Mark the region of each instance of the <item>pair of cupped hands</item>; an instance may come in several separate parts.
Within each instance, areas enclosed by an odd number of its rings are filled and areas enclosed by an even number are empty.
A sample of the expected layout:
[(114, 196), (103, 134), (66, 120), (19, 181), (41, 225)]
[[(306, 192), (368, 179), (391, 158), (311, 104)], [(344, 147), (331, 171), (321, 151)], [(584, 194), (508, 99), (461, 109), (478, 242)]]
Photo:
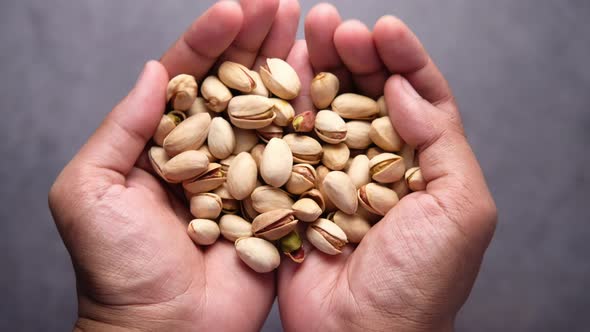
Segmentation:
[[(335, 7), (323, 3), (313, 8), (305, 19), (305, 42), (295, 40), (301, 10), (296, 0), (244, 0), (239, 3), (226, 1), (216, 3), (191, 25), (159, 61), (148, 62), (131, 92), (107, 117), (55, 181), (49, 195), (50, 208), (76, 271), (79, 307), (77, 329), (99, 329), (251, 331), (260, 329), (277, 295), (283, 328), (290, 331), (373, 330), (419, 331), (452, 330), (456, 314), (468, 297), (496, 224), (496, 209), (478, 162), (466, 140), (456, 104), (449, 86), (414, 34), (398, 19), (388, 15), (378, 20), (372, 30), (357, 21), (342, 21)], [(221, 61), (231, 60), (256, 69), (269, 57), (285, 58), (298, 72), (302, 81), (302, 94), (292, 103), (299, 113), (313, 108), (308, 91), (313, 74), (323, 71), (334, 72), (340, 79), (342, 91), (356, 91), (374, 98), (384, 94), (392, 122), (404, 141), (418, 148), (420, 166), (427, 184), (426, 190), (405, 196), (366, 236), (353, 252), (351, 247), (335, 258), (310, 250), (302, 266), (285, 259), (276, 273), (256, 274), (239, 260), (232, 244), (224, 240), (206, 249), (195, 246), (186, 233), (187, 222), (192, 219), (186, 205), (153, 175), (144, 151), (165, 109), (165, 92), (169, 78), (181, 73), (193, 74), (200, 81)]]

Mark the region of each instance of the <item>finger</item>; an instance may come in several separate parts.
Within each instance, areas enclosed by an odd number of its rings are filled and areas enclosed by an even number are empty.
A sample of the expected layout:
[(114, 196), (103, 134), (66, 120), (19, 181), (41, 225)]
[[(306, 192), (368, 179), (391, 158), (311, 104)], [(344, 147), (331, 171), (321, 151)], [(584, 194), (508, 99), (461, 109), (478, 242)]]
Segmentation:
[(310, 92), (311, 81), (314, 76), (309, 59), (306, 42), (300, 39), (295, 44), (292, 49), (287, 58), (287, 62), (292, 66), (299, 75), (301, 82), (301, 90), (297, 98), (291, 101), (297, 115), (306, 111), (315, 111), (313, 103), (311, 99)]
[(75, 159), (75, 163), (82, 163), (102, 169), (112, 170), (124, 175), (129, 172), (142, 152), (146, 144), (151, 138), (160, 120), (165, 108), (165, 94), (168, 78), (165, 68), (156, 61), (150, 61), (146, 65), (135, 86), (128, 96), (108, 114), (104, 121), (80, 151)]
[(261, 47), (259, 54), (253, 67), (256, 71), (267, 58), (278, 58), (285, 59), (289, 53), (294, 44), (300, 16), (300, 7), (297, 0), (281, 0), (275, 19), (268, 34)]
[(378, 20), (374, 28), (373, 37), (379, 54), (382, 60), (391, 73), (402, 74), (406, 77), (419, 93), (423, 97), (434, 105), (439, 105), (445, 108), (454, 107), (454, 103), (451, 91), (448, 84), (443, 76), (432, 61), (424, 48), (418, 39), (408, 27), (400, 20), (391, 16), (386, 16)]
[(227, 60), (240, 63), (249, 68), (253, 66), (255, 60), (261, 46), (270, 30), (279, 7), (279, 0), (240, 0), (242, 10), (244, 14), (244, 18), (241, 30), (232, 43), (222, 56), (220, 62)]
[(305, 20), (305, 37), (309, 53), (309, 58), (312, 66), (315, 73), (324, 72), (330, 72), (336, 75), (340, 81), (340, 87), (343, 92), (352, 90), (352, 83), (350, 74), (339, 56), (336, 48), (334, 44), (334, 34), (341, 21), (338, 11), (333, 5), (324, 3), (312, 8)]
[(175, 42), (173, 46), (165, 53), (161, 59), (162, 63), (166, 68), (171, 78), (182, 73), (194, 75), (200, 82), (215, 63), (218, 57), (227, 49), (238, 34), (242, 25), (243, 17), (242, 10), (239, 5), (231, 1), (222, 1), (215, 4), (193, 23), (180, 39)]
[(356, 87), (361, 93), (373, 98), (377, 98), (383, 95), (383, 87), (387, 78), (385, 67), (378, 55), (373, 39), (373, 34), (361, 21), (352, 20), (342, 23), (336, 30), (334, 36), (334, 44), (342, 61), (351, 73)]
[(463, 133), (459, 115), (456, 109), (451, 112), (442, 111), (421, 97), (406, 79), (401, 76), (397, 75), (388, 80), (385, 89), (385, 96), (391, 119), (396, 129), (404, 140), (411, 145), (417, 147), (419, 155), (419, 164), (427, 184), (426, 192), (434, 197), (439, 205), (453, 221), (460, 225), (471, 234), (481, 234), (481, 230), (489, 231), (490, 224), (482, 224), (473, 223), (474, 219), (488, 223), (495, 219), (495, 205), (486, 185), (483, 173)]

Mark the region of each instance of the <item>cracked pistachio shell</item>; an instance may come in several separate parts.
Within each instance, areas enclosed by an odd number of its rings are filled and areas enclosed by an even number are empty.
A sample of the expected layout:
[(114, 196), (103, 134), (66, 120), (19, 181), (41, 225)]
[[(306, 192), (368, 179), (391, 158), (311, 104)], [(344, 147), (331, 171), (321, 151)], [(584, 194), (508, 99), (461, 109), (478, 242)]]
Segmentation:
[(372, 142), (369, 136), (369, 132), (371, 127), (370, 123), (366, 121), (351, 121), (346, 123), (347, 133), (345, 143), (350, 149), (355, 149), (364, 150), (368, 148), (372, 143)]
[(274, 111), (276, 116), (273, 123), (276, 125), (284, 127), (288, 126), (294, 120), (295, 112), (293, 106), (288, 102), (284, 100), (277, 98), (270, 98), (274, 103)]
[(226, 181), (226, 177), (225, 173), (221, 170), (221, 165), (217, 163), (209, 163), (206, 171), (199, 175), (193, 178), (187, 180), (183, 182), (183, 188), (188, 192), (192, 194), (197, 194), (207, 192), (215, 189), (222, 185)]
[(311, 189), (314, 188), (317, 180), (317, 175), (315, 170), (312, 165), (306, 164), (297, 164), (293, 166), (290, 177), (285, 185), (285, 189), (291, 194), (298, 195)]
[(197, 151), (204, 153), (207, 157), (210, 163), (214, 162), (217, 160), (211, 153), (207, 145), (205, 144), (203, 144)]
[(191, 106), (189, 110), (186, 111), (187, 118), (188, 117), (190, 117), (196, 114), (203, 113), (208, 113), (209, 115), (210, 110), (207, 108), (205, 99), (201, 97), (197, 97)]
[(337, 144), (346, 140), (347, 132), (347, 127), (345, 121), (336, 113), (332, 111), (328, 110), (323, 110), (318, 112), (316, 116), (314, 130), (320, 139), (327, 143), (333, 144)]
[(357, 211), (358, 203), (356, 189), (351, 179), (346, 173), (339, 171), (332, 171), (326, 175), (323, 181), (323, 188), (330, 201), (339, 209), (348, 214), (353, 214)]
[(307, 238), (310, 243), (319, 250), (330, 255), (336, 255), (341, 253), (343, 248), (348, 242), (347, 237), (343, 230), (338, 225), (327, 219), (321, 218), (308, 226), (306, 233)]
[(210, 245), (216, 242), (220, 234), (219, 226), (214, 221), (206, 219), (194, 219), (188, 224), (187, 232), (189, 236), (196, 244), (201, 245)]
[(252, 230), (252, 225), (247, 221), (238, 215), (226, 214), (221, 217), (219, 221), (219, 227), (222, 235), (225, 239), (229, 241), (234, 242), (238, 239), (244, 237), (249, 237), (253, 235)]
[(265, 182), (270, 185), (276, 187), (281, 187), (290, 179), (293, 162), (293, 156), (290, 147), (283, 139), (273, 138), (268, 143), (263, 153), (260, 168), (260, 173)]
[(369, 165), (371, 177), (374, 181), (381, 183), (392, 183), (400, 180), (404, 177), (405, 169), (404, 161), (402, 157), (395, 154), (389, 153), (384, 153), (379, 155), (378, 155), (371, 159)]
[(280, 255), (278, 249), (271, 243), (263, 239), (254, 237), (236, 239), (235, 246), (238, 255), (243, 262), (256, 272), (261, 273), (265, 273), (270, 272), (277, 268), (280, 264)]
[(417, 156), (415, 148), (407, 144), (404, 144), (404, 145), (399, 153), (399, 154), (404, 160), (404, 164), (406, 169), (409, 169), (413, 167), (417, 167), (418, 163)]
[(262, 156), (266, 146), (265, 144), (257, 144), (252, 148), (250, 152), (256, 163), (258, 168), (260, 168), (260, 165), (262, 160)]
[(236, 143), (234, 132), (230, 123), (221, 117), (214, 117), (211, 122), (207, 140), (207, 143), (210, 153), (218, 159), (224, 159), (231, 155), (235, 147)]
[(219, 161), (220, 166), (221, 164), (221, 168), (226, 174), (228, 170), (236, 156), (235, 155), (231, 155)]
[(374, 119), (379, 113), (377, 102), (371, 98), (360, 95), (351, 93), (346, 93), (336, 97), (332, 103), (332, 110), (340, 115), (343, 119), (360, 120), (367, 120)]
[(323, 212), (321, 208), (313, 199), (309, 198), (300, 198), (292, 207), (293, 212), (294, 210), (294, 214), (297, 219), (306, 222), (312, 222), (319, 218)]
[(259, 213), (254, 209), (252, 199), (249, 197), (241, 201), (241, 215), (248, 220), (252, 221), (255, 217), (259, 215)]
[(199, 113), (184, 120), (173, 129), (164, 140), (163, 146), (169, 156), (174, 156), (182, 152), (190, 150), (196, 150), (200, 148), (207, 138), (211, 121), (211, 116), (207, 113)]
[(169, 81), (166, 92), (166, 100), (173, 110), (187, 111), (192, 105), (197, 97), (198, 87), (196, 80), (192, 75), (180, 74)]
[(173, 115), (166, 114), (163, 115), (153, 136), (153, 139), (156, 145), (161, 146), (163, 145), (163, 142), (166, 137), (181, 121), (181, 119)]
[(289, 134), (283, 137), (283, 139), (288, 145), (292, 153), (294, 162), (299, 163), (305, 163), (309, 164), (314, 165), (318, 164), (321, 160), (322, 155), (323, 151), (321, 144), (316, 140), (311, 137), (303, 135), (297, 134)]
[(228, 111), (231, 123), (235, 126), (244, 129), (257, 129), (265, 127), (271, 124), (274, 120), (276, 116), (273, 110), (274, 103), (269, 98), (256, 95), (243, 95), (241, 96), (237, 96), (231, 99), (228, 106)]
[(366, 155), (369, 159), (371, 159), (378, 155), (387, 152), (382, 149), (378, 147), (371, 147), (367, 150)]
[(258, 95), (266, 97), (270, 97), (270, 93), (262, 81), (262, 80), (258, 72), (251, 70), (250, 75), (254, 81), (256, 85), (255, 88), (248, 94), (257, 95)]
[(400, 200), (405, 196), (410, 193), (410, 190), (407, 183), (405, 179), (396, 182), (391, 185), (391, 189), (395, 192)]
[(234, 132), (235, 141), (236, 143), (234, 149), (232, 153), (233, 155), (237, 155), (242, 152), (247, 152), (251, 151), (254, 146), (258, 143), (258, 137), (256, 131), (252, 130), (248, 130), (242, 129), (236, 127), (232, 127)]
[(314, 106), (319, 109), (324, 109), (329, 107), (332, 102), (337, 95), (340, 87), (339, 80), (334, 74), (326, 72), (321, 72), (315, 76), (311, 83), (310, 93)]
[(162, 172), (166, 179), (178, 183), (197, 176), (206, 171), (209, 163), (207, 156), (200, 152), (193, 150), (189, 150), (181, 153), (172, 158), (163, 165)]
[(358, 214), (350, 215), (346, 214), (341, 211), (337, 211), (332, 217), (333, 222), (337, 225), (343, 230), (346, 235), (349, 242), (354, 244), (362, 242), (361, 241), (371, 228), (371, 223), (360, 215)]
[(383, 96), (381, 96), (377, 101), (377, 103), (379, 111), (379, 117), (383, 117), (388, 116), (388, 109), (385, 101), (385, 97)]
[(251, 195), (252, 203), (253, 207), (257, 212), (262, 213), (278, 209), (290, 209), (294, 203), (290, 196), (284, 191), (278, 188), (270, 186), (262, 186), (256, 188)]
[(400, 151), (404, 143), (399, 135), (394, 128), (389, 118), (390, 117), (382, 117), (376, 119), (372, 121), (371, 126), (369, 132), (369, 136), (373, 143), (382, 149), (389, 152), (395, 152)]
[(414, 192), (417, 191), (422, 191), (426, 189), (426, 183), (422, 175), (420, 167), (415, 167), (408, 169), (405, 173), (405, 180), (407, 184), (409, 189)]
[(270, 241), (278, 240), (288, 234), (295, 229), (298, 221), (295, 218), (291, 209), (278, 209), (272, 211), (266, 212), (259, 215), (252, 221), (252, 231), (254, 236), (263, 238)]
[(214, 112), (218, 113), (222, 112), (227, 108), (228, 104), (232, 97), (230, 90), (215, 76), (209, 76), (201, 83), (201, 94), (206, 101), (206, 105), (208, 109)]
[(222, 202), (221, 198), (217, 195), (212, 193), (202, 193), (191, 197), (190, 200), (190, 209), (191, 213), (195, 218), (204, 219), (209, 219), (213, 220), (217, 218), (220, 214), (222, 209)]
[(229, 192), (227, 188), (227, 184), (223, 182), (223, 184), (215, 189), (213, 193), (217, 194), (222, 200), (222, 212), (228, 214), (234, 214), (240, 210), (240, 202), (233, 197)]
[(347, 173), (351, 179), (353, 183), (357, 189), (366, 184), (370, 183), (371, 181), (370, 173), (370, 169), (369, 165), (370, 161), (366, 155), (358, 155), (352, 159), (352, 161), (348, 168)]
[(322, 146), (323, 148), (322, 164), (331, 170), (338, 171), (343, 170), (347, 163), (350, 156), (350, 151), (348, 147), (345, 143), (340, 143), (338, 144), (326, 144)]
[(228, 189), (231, 195), (238, 200), (242, 200), (250, 196), (253, 191), (256, 187), (257, 183), (258, 170), (255, 162), (251, 155), (247, 152), (242, 152), (234, 159), (229, 168), (227, 174), (227, 183)]
[(272, 93), (280, 98), (287, 100), (291, 100), (298, 96), (301, 89), (301, 83), (298, 75), (294, 69), (284, 60), (276, 58), (269, 58), (264, 65), (261, 66), (260, 73), (261, 78), (264, 84)]
[(249, 93), (256, 88), (256, 83), (251, 75), (251, 71), (246, 67), (238, 63), (233, 62), (229, 61), (224, 61), (221, 65), (218, 70), (218, 76), (221, 81), (228, 87), (245, 93)]
[(362, 206), (370, 212), (378, 215), (383, 216), (392, 208), (396, 205), (399, 199), (396, 193), (392, 190), (379, 184), (370, 183), (358, 189), (358, 198)]
[(164, 166), (170, 159), (167, 154), (163, 148), (156, 146), (154, 146), (149, 149), (148, 155), (151, 165), (153, 169), (160, 177), (168, 182), (170, 182), (163, 174), (162, 170)]
[(273, 124), (270, 125), (256, 130), (257, 135), (263, 142), (267, 143), (273, 138), (282, 138), (283, 136), (283, 128), (277, 125)]
[(332, 170), (330, 170), (326, 167), (322, 165), (321, 165), (316, 168), (316, 173), (318, 174), (318, 178), (317, 185), (322, 197), (323, 197), (324, 202), (324, 206), (323, 210), (329, 212), (331, 212), (337, 210), (336, 206), (334, 204), (327, 195), (323, 185), (323, 182), (326, 176)]
[(303, 199), (308, 198), (314, 201), (319, 207), (322, 211), (323, 212), (326, 208), (326, 203), (324, 195), (322, 194), (320, 190), (314, 188), (301, 194), (299, 199)]

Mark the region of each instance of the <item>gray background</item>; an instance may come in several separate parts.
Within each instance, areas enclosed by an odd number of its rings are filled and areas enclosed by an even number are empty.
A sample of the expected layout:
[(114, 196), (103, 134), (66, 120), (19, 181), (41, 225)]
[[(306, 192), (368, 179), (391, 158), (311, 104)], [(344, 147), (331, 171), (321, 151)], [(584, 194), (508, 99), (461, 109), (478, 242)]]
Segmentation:
[[(381, 1), (338, 1), (344, 19), (357, 17), (371, 26), (381, 14), (392, 13), (404, 19), (417, 33), (452, 84), (462, 109), (469, 138), (482, 164), (499, 207), (500, 223), (472, 296), (457, 319), (459, 331), (581, 331), (590, 326), (590, 225), (590, 152), (590, 19), (590, 1), (581, 0), (544, 1), (534, 0), (451, 0)], [(157, 58), (198, 15), (214, 1), (93, 1), (3, 0), (0, 6), (0, 129), (2, 161), (0, 168), (0, 295), (0, 330), (69, 330), (75, 318), (75, 285), (71, 264), (47, 210), (46, 193), (54, 178), (116, 102), (128, 91), (146, 59)], [(264, 329), (281, 330), (277, 314), (274, 309)], [(316, 2), (302, 1), (303, 13)]]

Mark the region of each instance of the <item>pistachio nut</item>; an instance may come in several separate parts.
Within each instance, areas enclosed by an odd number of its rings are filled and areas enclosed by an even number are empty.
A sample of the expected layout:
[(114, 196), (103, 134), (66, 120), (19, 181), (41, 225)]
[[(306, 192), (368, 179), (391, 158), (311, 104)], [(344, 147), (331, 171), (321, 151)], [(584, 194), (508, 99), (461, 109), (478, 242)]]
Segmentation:
[(285, 189), (291, 194), (298, 195), (311, 189), (315, 187), (317, 179), (317, 175), (315, 170), (312, 165), (306, 164), (297, 164), (293, 166), (290, 177), (285, 185)]
[(197, 151), (204, 153), (207, 157), (210, 163), (213, 162), (214, 162), (217, 160), (211, 153), (207, 145), (205, 144), (203, 144)]
[(247, 221), (241, 217), (236, 215), (230, 214), (226, 214), (221, 217), (219, 221), (219, 225), (220, 231), (222, 235), (225, 239), (229, 241), (234, 242), (238, 239), (244, 237), (249, 237), (253, 235), (252, 230), (252, 225)]
[(160, 147), (156, 146), (152, 146), (148, 153), (148, 157), (150, 161), (152, 167), (155, 172), (163, 179), (170, 182), (164, 175), (162, 170), (164, 166), (170, 159), (164, 149)]
[[(324, 204), (322, 210), (329, 212), (331, 212), (337, 210), (336, 206), (334, 204), (329, 198), (326, 194), (325, 190), (323, 186), (323, 182), (326, 176), (331, 170), (326, 167), (322, 165), (321, 165), (316, 168), (316, 173), (318, 174), (318, 178), (317, 185), (322, 198), (323, 198)], [(303, 198), (303, 195), (300, 197)]]
[(257, 144), (252, 148), (250, 152), (256, 163), (258, 168), (260, 168), (260, 165), (262, 160), (262, 156), (266, 146), (265, 144)]
[(163, 146), (163, 142), (166, 137), (182, 120), (181, 118), (173, 114), (166, 114), (163, 115), (153, 136), (154, 143), (159, 146)]
[(314, 129), (316, 133), (320, 139), (327, 143), (334, 144), (342, 142), (346, 140), (347, 132), (347, 128), (346, 124), (342, 118), (336, 113), (332, 111), (328, 110), (323, 110), (318, 112), (316, 116)]
[(351, 179), (353, 183), (357, 189), (366, 184), (371, 183), (370, 170), (370, 166), (369, 168), (370, 161), (366, 155), (358, 155), (352, 159), (352, 161), (348, 168), (347, 173)]
[(207, 170), (198, 176), (187, 180), (183, 182), (183, 188), (187, 191), (192, 194), (197, 194), (207, 192), (215, 189), (221, 186), (226, 180), (226, 174), (222, 169), (220, 164), (216, 163), (208, 163)]
[(293, 161), (297, 163), (307, 163), (312, 165), (316, 165), (320, 162), (322, 157), (323, 151), (321, 144), (316, 140), (311, 137), (303, 135), (297, 134), (287, 134), (283, 139), (288, 145), (292, 153), (293, 157)]
[(164, 140), (163, 146), (170, 157), (174, 156), (182, 152), (190, 150), (196, 150), (200, 148), (207, 138), (211, 121), (211, 116), (207, 113), (200, 113), (186, 119), (176, 126), (167, 136)]
[(215, 76), (209, 76), (201, 83), (201, 94), (206, 101), (206, 105), (208, 109), (214, 112), (219, 113), (223, 111), (227, 108), (228, 104), (232, 97), (230, 90)]
[(378, 155), (387, 152), (382, 149), (378, 147), (373, 147), (375, 146), (371, 147), (366, 151), (366, 156), (370, 159)]
[(209, 219), (213, 220), (217, 218), (220, 214), (222, 209), (222, 202), (221, 198), (217, 195), (212, 193), (203, 193), (192, 196), (190, 200), (190, 209), (191, 213), (195, 218), (204, 219)]
[(186, 111), (186, 112), (187, 117), (190, 117), (196, 114), (203, 113), (208, 113), (211, 111), (207, 108), (205, 99), (201, 97), (197, 97), (191, 106), (189, 110)]
[(251, 155), (247, 152), (243, 152), (236, 156), (231, 164), (227, 173), (227, 186), (230, 193), (233, 197), (239, 200), (242, 200), (250, 196), (253, 191), (256, 187), (257, 181), (258, 170), (255, 162)]
[(242, 152), (247, 152), (251, 151), (254, 146), (258, 143), (258, 138), (255, 130), (249, 130), (241, 129), (233, 126), (235, 140), (236, 144), (232, 153), (233, 155), (237, 155)]
[(315, 76), (311, 83), (310, 93), (312, 101), (316, 108), (322, 109), (328, 108), (338, 93), (340, 86), (339, 80), (334, 74), (327, 72), (321, 72)]
[(298, 222), (295, 218), (291, 209), (278, 209), (272, 211), (266, 212), (259, 215), (252, 221), (252, 231), (254, 236), (263, 238), (270, 241), (277, 240), (294, 230)]
[(351, 93), (346, 93), (336, 97), (332, 103), (332, 110), (340, 115), (343, 119), (360, 120), (370, 120), (376, 117), (379, 113), (379, 109), (376, 101), (368, 97)]
[(253, 78), (250, 70), (246, 67), (238, 63), (233, 62), (229, 61), (224, 61), (220, 66), (218, 70), (218, 76), (221, 81), (228, 87), (245, 93), (249, 93), (253, 91), (256, 87), (256, 83)]
[(369, 222), (369, 223), (374, 224), (380, 221), (383, 217), (383, 216), (378, 215), (371, 212), (364, 208), (363, 205), (359, 205), (359, 206), (356, 213), (358, 215)]
[(254, 209), (259, 213), (263, 213), (278, 209), (290, 209), (294, 203), (293, 201), (287, 193), (281, 189), (270, 186), (262, 186), (256, 188), (251, 195), (252, 203)]
[(319, 189), (312, 189), (310, 190), (305, 192), (300, 195), (300, 200), (308, 198), (314, 201), (318, 206), (322, 212), (326, 209), (326, 201), (324, 196)]
[(377, 103), (379, 111), (379, 117), (384, 117), (389, 115), (388, 113), (388, 109), (386, 103), (385, 98), (386, 97), (382, 96), (377, 100)]
[(214, 221), (206, 219), (194, 219), (188, 224), (187, 232), (189, 236), (196, 244), (201, 245), (210, 245), (216, 242), (220, 234), (219, 226)]
[(384, 153), (379, 155), (378, 155), (371, 159), (369, 165), (371, 177), (373, 180), (382, 183), (392, 183), (398, 181), (404, 177), (405, 169), (404, 161), (402, 157), (395, 154), (389, 153)]
[(298, 75), (294, 69), (284, 60), (277, 58), (268, 58), (265, 63), (260, 68), (260, 76), (265, 86), (275, 95), (285, 100), (291, 100), (298, 96), (301, 89), (301, 83)]
[(369, 136), (373, 143), (382, 149), (389, 152), (395, 152), (400, 151), (404, 143), (399, 135), (394, 128), (389, 117), (382, 117), (376, 119), (372, 121), (371, 126), (369, 132)]
[(229, 192), (227, 188), (227, 184), (223, 182), (223, 184), (215, 189), (213, 193), (217, 194), (222, 200), (222, 212), (228, 214), (234, 214), (240, 210), (240, 202), (233, 197)]
[(339, 209), (348, 214), (353, 214), (356, 212), (358, 205), (356, 189), (350, 177), (346, 173), (339, 171), (333, 171), (328, 173), (324, 179), (322, 187), (330, 201)]
[(292, 209), (294, 214), (297, 219), (306, 222), (312, 222), (316, 220), (320, 217), (323, 212), (319, 205), (315, 201), (310, 198), (302, 198), (293, 204)]
[(354, 149), (365, 150), (370, 146), (372, 142), (369, 136), (369, 132), (371, 127), (370, 123), (366, 121), (350, 121), (346, 123), (347, 130), (347, 134), (345, 142), (350, 149)]
[(262, 81), (262, 80), (258, 72), (251, 70), (249, 74), (254, 81), (256, 85), (255, 88), (251, 91), (248, 93), (254, 95), (258, 95), (266, 97), (270, 97), (270, 93)]
[(392, 183), (391, 188), (397, 195), (400, 200), (405, 196), (410, 193), (410, 190), (407, 183), (405, 179)]
[(231, 155), (235, 147), (236, 143), (234, 132), (231, 125), (223, 117), (214, 117), (211, 122), (207, 140), (208, 148), (212, 155), (218, 159), (224, 159)]
[(298, 233), (294, 230), (279, 240), (280, 243), (281, 251), (288, 257), (293, 261), (297, 263), (302, 263), (305, 258), (305, 252), (303, 247), (303, 243)]
[(241, 201), (241, 215), (248, 220), (251, 221), (257, 216), (260, 214), (254, 209), (252, 200), (249, 196), (247, 198)]
[(278, 126), (285, 127), (292, 123), (293, 119), (294, 119), (295, 113), (293, 106), (288, 102), (284, 100), (277, 98), (270, 98), (274, 103), (274, 107), (273, 109), (276, 115), (275, 119), (273, 123)]
[(292, 127), (295, 132), (300, 132), (305, 133), (313, 131), (315, 123), (315, 112), (311, 111), (304, 111), (294, 117), (292, 123)]
[(384, 216), (399, 200), (397, 194), (391, 189), (375, 183), (370, 183), (358, 189), (358, 198), (362, 206), (370, 212), (379, 215)]
[(399, 154), (404, 160), (404, 164), (406, 169), (410, 169), (410, 168), (418, 166), (418, 156), (414, 147), (413, 147), (408, 144), (404, 144), (404, 145), (399, 153)]
[(245, 129), (257, 129), (265, 127), (271, 124), (274, 120), (276, 116), (273, 110), (274, 104), (269, 98), (256, 95), (243, 95), (241, 96), (237, 96), (231, 99), (228, 106), (228, 111), (231, 123), (240, 128)]
[(221, 164), (221, 169), (226, 173), (228, 172), (229, 168), (233, 162), (236, 156), (235, 155), (231, 155), (219, 161), (220, 166)]
[(339, 171), (344, 169), (348, 160), (350, 156), (350, 151), (348, 147), (345, 143), (339, 143), (337, 144), (327, 144), (323, 145), (323, 149), (322, 164), (331, 170)]
[(283, 136), (283, 128), (279, 126), (274, 124), (270, 124), (270, 125), (256, 130), (257, 135), (263, 142), (267, 143), (273, 138), (282, 138)]
[(426, 184), (425, 180), (422, 175), (420, 167), (415, 167), (408, 169), (405, 173), (405, 180), (407, 184), (409, 189), (414, 192), (417, 191), (422, 191), (426, 189)]
[(337, 211), (332, 217), (332, 221), (342, 229), (346, 235), (349, 242), (352, 243), (360, 243), (361, 241), (371, 228), (371, 223), (360, 215), (358, 214), (350, 215), (346, 214), (341, 211)]
[(277, 138), (273, 138), (268, 143), (263, 153), (260, 168), (260, 173), (265, 182), (270, 185), (276, 187), (280, 187), (286, 183), (289, 180), (293, 163), (293, 156), (290, 147), (285, 140)]
[(197, 176), (206, 171), (209, 163), (207, 156), (199, 151), (191, 150), (180, 153), (165, 163), (162, 169), (163, 176), (172, 182), (178, 183)]
[(169, 80), (166, 93), (166, 100), (172, 109), (177, 110), (185, 111), (190, 108), (197, 97), (198, 87), (196, 80), (192, 75), (181, 74)]
[(280, 264), (280, 255), (276, 247), (271, 243), (263, 239), (251, 237), (236, 239), (235, 246), (236, 250), (239, 257), (245, 264), (258, 273), (265, 273), (270, 272), (277, 268)]
[(306, 236), (309, 242), (320, 251), (330, 255), (336, 255), (341, 253), (343, 248), (348, 242), (347, 236), (340, 227), (328, 219), (321, 218), (309, 225), (306, 232)]

